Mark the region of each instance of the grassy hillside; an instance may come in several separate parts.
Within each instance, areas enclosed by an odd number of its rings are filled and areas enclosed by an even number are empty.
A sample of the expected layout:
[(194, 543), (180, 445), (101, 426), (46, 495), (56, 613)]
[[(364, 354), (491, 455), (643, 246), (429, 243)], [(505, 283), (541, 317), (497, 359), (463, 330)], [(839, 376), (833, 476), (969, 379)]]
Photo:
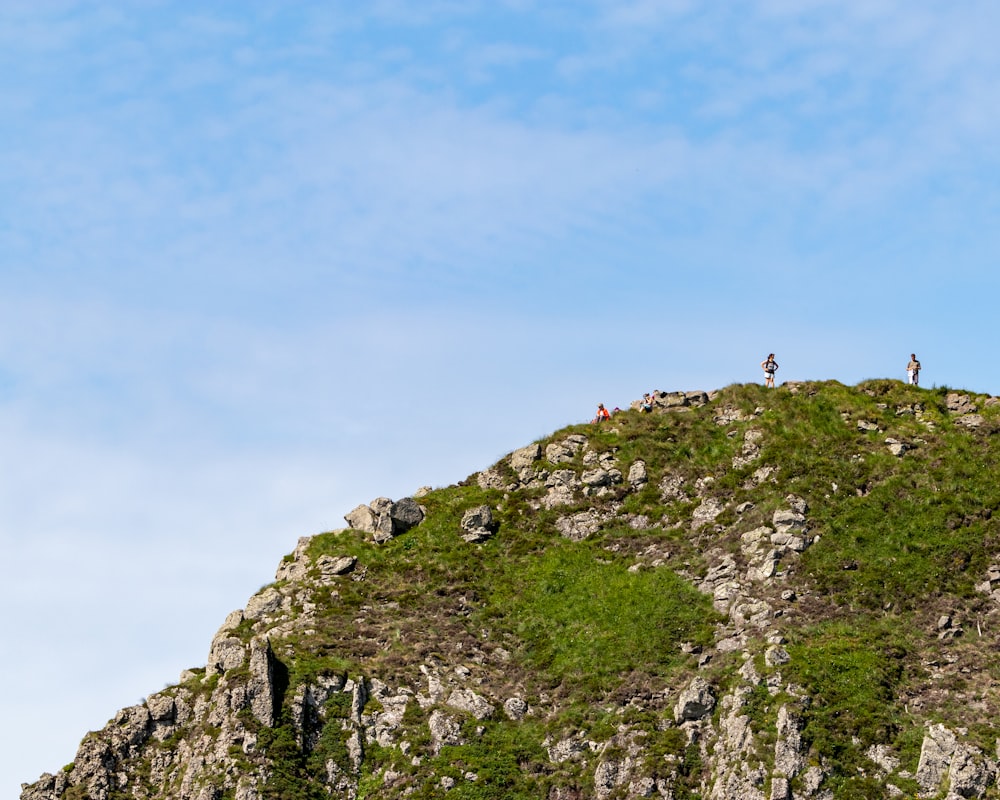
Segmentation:
[[(740, 697), (755, 734), (755, 757), (768, 767), (779, 731), (779, 710), (792, 704), (800, 713), (802, 745), (808, 763), (822, 768), (825, 797), (878, 798), (917, 791), (914, 776), (927, 723), (945, 723), (987, 754), (996, 751), (1000, 617), (983, 584), (999, 557), (1000, 404), (977, 394), (956, 411), (946, 388), (928, 390), (880, 379), (849, 388), (835, 382), (805, 383), (768, 390), (756, 385), (727, 386), (704, 405), (643, 414), (626, 410), (605, 424), (571, 426), (547, 437), (526, 481), (505, 458), (488, 471), (419, 498), (428, 515), (419, 526), (381, 545), (359, 530), (334, 531), (312, 538), (307, 555), (314, 566), (323, 555), (358, 558), (353, 574), (294, 593), (293, 616), (308, 613), (308, 625), (288, 625), (284, 618), (242, 623), (239, 636), (271, 634), (284, 671), (282, 716), (273, 730), (244, 719), (259, 738), (255, 748), (232, 755), (247, 771), (269, 762), (264, 796), (286, 799), (327, 797), (331, 762), (352, 771), (345, 721), (352, 711), (342, 696), (327, 704), (322, 735), (307, 747), (293, 722), (292, 698), (325, 675), (374, 679), (417, 699), (435, 675), (454, 674), (497, 706), (488, 713), (464, 715), (451, 743), (432, 745), (428, 722), (438, 702), (408, 702), (393, 744), (368, 742), (356, 773), (360, 798), (414, 797), (497, 798), (591, 797), (595, 794), (594, 762), (617, 755), (677, 799), (703, 797), (712, 780), (706, 747), (673, 713), (679, 692), (699, 674), (721, 695), (738, 691), (750, 666), (760, 677)], [(775, 513), (798, 502), (807, 506), (805, 535), (812, 544), (755, 585), (758, 620), (745, 624), (713, 602), (702, 581), (727, 559), (747, 569), (747, 537), (772, 524)], [(546, 476), (565, 469), (580, 477), (600, 463), (616, 465), (621, 481), (578, 492), (565, 505), (547, 503)], [(484, 504), (493, 510), (496, 534), (473, 545), (460, 537), (463, 512)], [(584, 435), (587, 444), (558, 463), (546, 462), (545, 447)], [(561, 536), (559, 524), (579, 514), (591, 514), (596, 530), (585, 536)], [(888, 772), (872, 762), (872, 745), (890, 748), (899, 764)], [(504, 697), (522, 698), (529, 712), (515, 718), (498, 708)], [(187, 688), (203, 696), (214, 688), (200, 675)], [(573, 742), (601, 742), (600, 752), (573, 752)], [(624, 478), (638, 461), (645, 465), (646, 481)], [(765, 655), (778, 642), (788, 661), (775, 664)], [(601, 797), (632, 797), (623, 783)], [(791, 791), (808, 792), (802, 776), (792, 779)], [(382, 708), (377, 694), (365, 710), (374, 715)], [(569, 756), (552, 755), (561, 742)]]

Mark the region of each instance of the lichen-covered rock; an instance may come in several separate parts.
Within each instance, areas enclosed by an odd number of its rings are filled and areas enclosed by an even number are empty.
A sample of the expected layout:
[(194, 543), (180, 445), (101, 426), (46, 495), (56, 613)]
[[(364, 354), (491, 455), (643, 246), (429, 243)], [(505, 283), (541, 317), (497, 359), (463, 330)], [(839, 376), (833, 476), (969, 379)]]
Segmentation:
[(373, 542), (384, 543), (414, 527), (422, 522), (424, 517), (424, 509), (412, 498), (404, 498), (396, 502), (386, 497), (379, 497), (367, 505), (359, 505), (344, 517), (352, 529), (372, 534)]
[(470, 689), (460, 688), (453, 691), (447, 699), (447, 705), (470, 714), (477, 719), (482, 720), (494, 716), (495, 708), (488, 700)]
[(439, 710), (431, 712), (428, 723), (430, 734), (432, 751), (436, 756), (444, 745), (458, 745), (463, 742), (460, 724), (454, 718)]
[(944, 780), (950, 766), (952, 757), (956, 750), (958, 743), (956, 736), (942, 724), (933, 724), (926, 730), (920, 754), (916, 776), (917, 781), (925, 793), (932, 794), (938, 791)]
[(541, 445), (536, 443), (519, 449), (513, 452), (509, 458), (509, 463), (512, 469), (518, 471), (531, 466), (541, 457)]
[(681, 692), (674, 709), (675, 720), (679, 722), (699, 720), (711, 713), (715, 706), (716, 700), (712, 687), (701, 677), (695, 677), (687, 687)]
[(488, 505), (482, 505), (469, 509), (464, 513), (460, 524), (463, 532), (462, 537), (464, 541), (472, 543), (484, 541), (493, 535), (497, 527), (491, 510)]

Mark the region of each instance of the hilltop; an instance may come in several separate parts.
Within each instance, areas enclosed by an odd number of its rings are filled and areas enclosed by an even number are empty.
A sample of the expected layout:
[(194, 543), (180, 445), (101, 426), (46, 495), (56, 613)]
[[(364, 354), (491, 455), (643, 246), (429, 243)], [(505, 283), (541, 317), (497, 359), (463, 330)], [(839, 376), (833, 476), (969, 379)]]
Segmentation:
[(301, 539), (268, 585), (227, 618), (210, 644), (207, 662), (84, 737), (75, 762), (23, 789), (22, 800), (402, 798), (708, 798), (723, 800), (997, 796), (1000, 701), (994, 686), (1000, 664), (1000, 495), (1000, 398), (876, 379), (851, 388), (833, 381), (763, 386), (733, 385), (715, 392), (657, 393), (654, 412), (623, 411), (606, 423), (569, 426), (512, 453), (457, 484), (360, 505), (345, 516), (349, 527)]

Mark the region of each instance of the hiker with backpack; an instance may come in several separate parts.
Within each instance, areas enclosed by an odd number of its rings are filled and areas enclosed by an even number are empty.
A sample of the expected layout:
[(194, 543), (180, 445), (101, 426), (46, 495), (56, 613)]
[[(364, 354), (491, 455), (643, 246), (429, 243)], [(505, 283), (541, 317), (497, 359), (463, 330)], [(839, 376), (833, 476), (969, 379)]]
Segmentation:
[(761, 362), (761, 366), (765, 374), (765, 387), (775, 388), (774, 375), (778, 368), (774, 353), (770, 353), (767, 358)]

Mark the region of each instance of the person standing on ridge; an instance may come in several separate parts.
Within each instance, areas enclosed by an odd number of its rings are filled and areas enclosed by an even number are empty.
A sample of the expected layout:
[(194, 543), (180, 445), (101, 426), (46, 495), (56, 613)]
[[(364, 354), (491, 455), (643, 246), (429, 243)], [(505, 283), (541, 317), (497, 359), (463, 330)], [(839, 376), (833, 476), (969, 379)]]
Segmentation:
[(765, 374), (765, 386), (767, 387), (774, 388), (774, 373), (778, 370), (778, 365), (775, 359), (774, 353), (770, 353), (767, 358), (761, 362), (761, 366)]
[(911, 354), (911, 359), (907, 366), (908, 383), (911, 385), (919, 385), (919, 372), (921, 368), (921, 365), (914, 354)]

